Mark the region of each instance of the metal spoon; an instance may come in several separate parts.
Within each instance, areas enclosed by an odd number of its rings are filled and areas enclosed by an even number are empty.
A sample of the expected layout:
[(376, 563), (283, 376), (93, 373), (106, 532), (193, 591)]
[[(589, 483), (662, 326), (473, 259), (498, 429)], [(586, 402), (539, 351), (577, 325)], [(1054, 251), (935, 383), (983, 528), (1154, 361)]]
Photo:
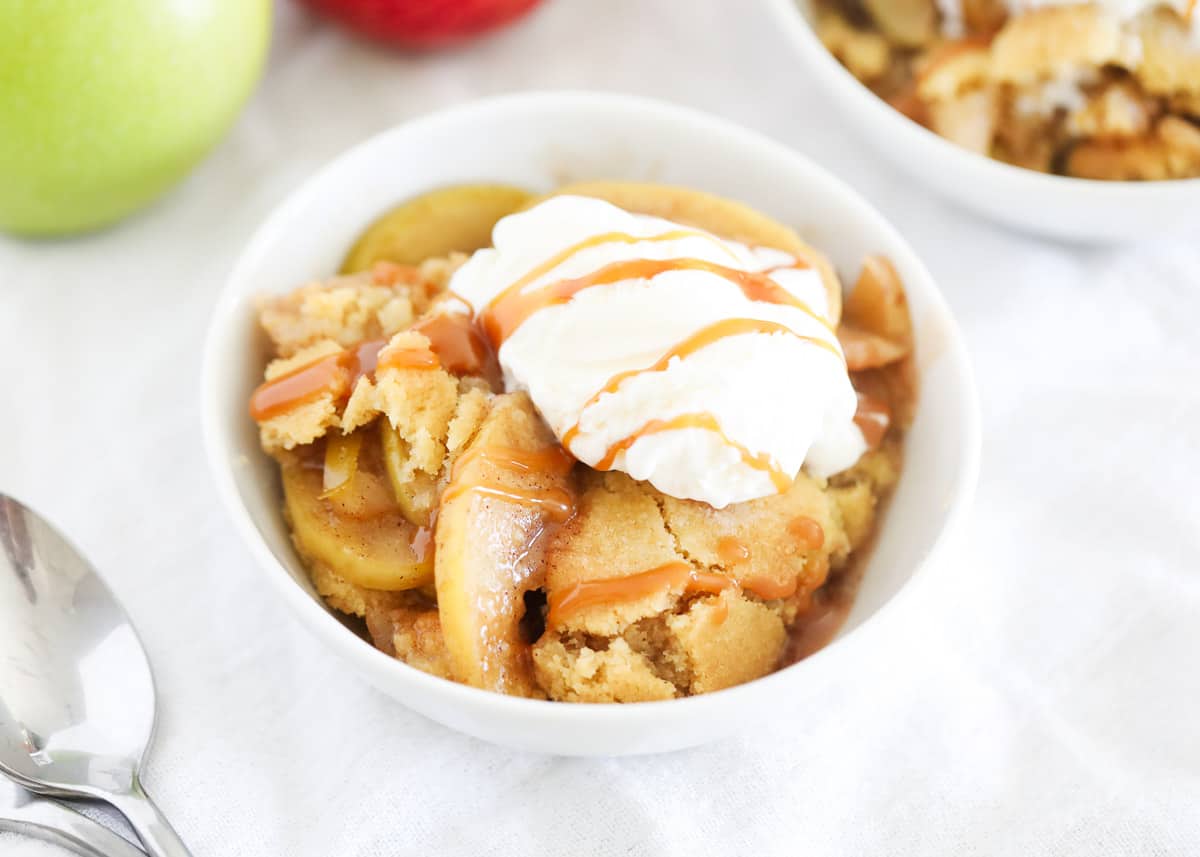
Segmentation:
[(144, 853), (121, 837), (86, 816), (54, 801), (33, 795), (13, 783), (0, 780), (0, 829), (44, 840), (76, 851), (88, 857), (145, 857)]
[(155, 715), (155, 695), (151, 670), (140, 641), (121, 607), (86, 559), (41, 517), (15, 500), (0, 493), (0, 771), (31, 791), (49, 796), (107, 801), (126, 817), (151, 857), (191, 857), (185, 845), (144, 792), (139, 779), (140, 762), (153, 734)]

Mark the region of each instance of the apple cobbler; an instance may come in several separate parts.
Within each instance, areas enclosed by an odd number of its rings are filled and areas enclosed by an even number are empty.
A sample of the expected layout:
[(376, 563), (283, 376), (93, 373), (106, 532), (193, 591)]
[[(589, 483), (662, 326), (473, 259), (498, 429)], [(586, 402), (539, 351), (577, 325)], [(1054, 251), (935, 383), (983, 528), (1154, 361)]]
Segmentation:
[(968, 149), (1021, 167), (1082, 178), (1116, 180), (1157, 180), (1200, 177), (1200, 14), (1195, 0), (922, 0), (816, 0), (816, 31), (828, 48), (852, 73), (895, 108), (940, 135)]
[(870, 542), (879, 510), (899, 476), (903, 430), (913, 410), (912, 331), (902, 284), (886, 258), (868, 257), (846, 297), (829, 262), (785, 227), (741, 205), (694, 191), (642, 184), (600, 183), (570, 187), (538, 200), (506, 187), (474, 186), (433, 192), (387, 214), (355, 245), (342, 274), (260, 302), (259, 315), (271, 358), (249, 405), (265, 450), (280, 466), (284, 513), (296, 548), (319, 595), (383, 651), (433, 675), (508, 694), (567, 701), (620, 702), (667, 699), (712, 691), (754, 679), (817, 650), (833, 636), (853, 597), (858, 557)]

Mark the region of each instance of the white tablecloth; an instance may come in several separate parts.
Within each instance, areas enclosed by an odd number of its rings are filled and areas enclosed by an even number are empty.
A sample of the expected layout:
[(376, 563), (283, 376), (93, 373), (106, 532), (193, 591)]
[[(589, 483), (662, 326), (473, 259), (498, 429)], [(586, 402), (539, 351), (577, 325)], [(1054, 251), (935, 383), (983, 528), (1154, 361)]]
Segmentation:
[[(268, 74), (232, 134), (170, 198), (115, 230), (70, 242), (0, 242), (0, 486), (57, 519), (106, 573), (148, 643), (160, 684), (161, 728), (146, 781), (198, 857), (550, 854), (1186, 855), (1200, 853), (1200, 215), (1178, 237), (1124, 249), (1076, 249), (1008, 233), (934, 198), (887, 167), (845, 128), (758, 4), (718, 0), (555, 0), (517, 29), (461, 50), (430, 56), (401, 56), (354, 41), (282, 4)], [(923, 254), (959, 317), (976, 363), (987, 438), (979, 496), (961, 560), (927, 583), (894, 620), (888, 640), (831, 685), (825, 706), (785, 709), (773, 727), (690, 752), (624, 760), (567, 760), (519, 754), (468, 739), (422, 719), (357, 680), (294, 621), (258, 575), (220, 510), (201, 452), (197, 391), (201, 338), (224, 275), (252, 228), (302, 179), (342, 149), (403, 119), (477, 96), (532, 87), (601, 87), (664, 97), (722, 114), (806, 151), (869, 196)], [(24, 857), (54, 850), (0, 833), (0, 854)]]

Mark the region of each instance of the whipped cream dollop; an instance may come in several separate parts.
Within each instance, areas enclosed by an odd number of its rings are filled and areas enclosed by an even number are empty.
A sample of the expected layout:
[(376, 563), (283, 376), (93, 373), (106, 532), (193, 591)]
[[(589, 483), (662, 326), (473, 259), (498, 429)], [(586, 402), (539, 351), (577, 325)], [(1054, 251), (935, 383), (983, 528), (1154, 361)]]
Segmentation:
[(478, 251), (454, 275), (449, 289), (472, 305), (496, 346), (508, 390), (524, 390), (565, 447), (579, 460), (595, 468), (620, 470), (672, 496), (703, 501), (717, 507), (780, 493), (803, 468), (824, 477), (854, 465), (867, 446), (853, 419), (858, 404), (833, 327), (825, 288), (819, 273), (785, 252), (739, 244), (662, 219), (629, 213), (602, 200), (562, 195), (500, 220), (493, 232), (493, 248)]

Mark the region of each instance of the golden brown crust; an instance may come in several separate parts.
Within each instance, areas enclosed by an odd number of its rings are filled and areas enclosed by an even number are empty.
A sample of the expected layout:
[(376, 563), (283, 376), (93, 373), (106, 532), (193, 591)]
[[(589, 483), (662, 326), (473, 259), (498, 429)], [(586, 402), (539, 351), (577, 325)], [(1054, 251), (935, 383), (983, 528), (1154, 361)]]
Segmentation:
[[(620, 473), (594, 474), (584, 482), (575, 519), (552, 539), (546, 549), (546, 590), (552, 603), (579, 583), (628, 579), (669, 564), (685, 564), (698, 572), (744, 583), (716, 594), (690, 595), (683, 580), (638, 596), (618, 598), (581, 608), (551, 623), (533, 650), (537, 680), (552, 699), (575, 701), (623, 701), (662, 699), (668, 684), (676, 696), (712, 691), (764, 675), (777, 667), (786, 645), (786, 627), (833, 568), (844, 567), (852, 546), (864, 543), (873, 529), (877, 499), (892, 489), (898, 470), (890, 467), (891, 452), (868, 454), (856, 469), (845, 473), (840, 487), (824, 487), (802, 473), (787, 493), (716, 510), (702, 503), (670, 498)], [(730, 555), (722, 550), (723, 541), (744, 547)], [(810, 542), (813, 523), (820, 534), (820, 544)], [(797, 519), (807, 523), (797, 531)]]
[[(659, 509), (653, 489), (620, 473), (589, 473), (580, 492), (575, 516), (549, 540), (546, 552), (546, 591), (552, 599), (579, 583), (632, 576), (680, 559)], [(597, 605), (578, 611), (561, 630), (613, 636), (628, 625), (671, 608), (682, 593), (682, 589), (661, 591), (645, 598)]]

